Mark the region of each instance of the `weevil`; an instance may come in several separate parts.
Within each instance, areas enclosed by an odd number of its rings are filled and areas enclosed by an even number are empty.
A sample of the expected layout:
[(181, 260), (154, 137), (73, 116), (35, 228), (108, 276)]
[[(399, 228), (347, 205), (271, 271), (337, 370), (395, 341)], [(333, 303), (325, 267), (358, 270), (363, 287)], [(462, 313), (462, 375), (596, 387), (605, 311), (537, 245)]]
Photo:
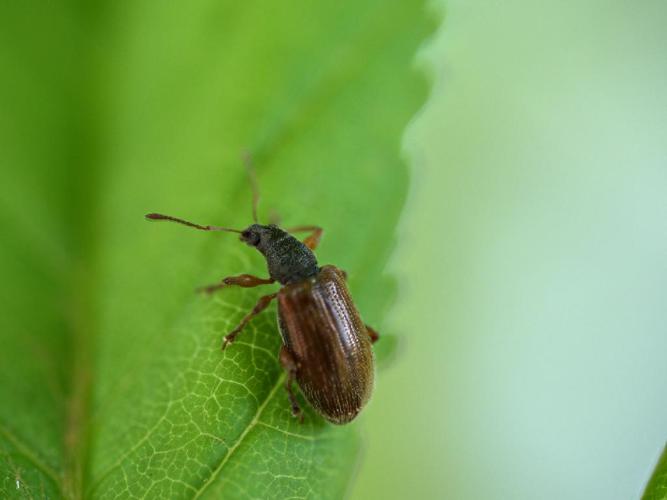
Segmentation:
[[(309, 404), (328, 421), (337, 424), (345, 424), (354, 419), (369, 400), (374, 384), (374, 357), (371, 345), (378, 339), (378, 333), (363, 322), (348, 290), (346, 272), (332, 265), (319, 266), (314, 253), (323, 234), (323, 228), (316, 226), (300, 226), (283, 229), (276, 224), (263, 225), (258, 222), (257, 213), (259, 195), (253, 170), (249, 167), (253, 196), (252, 210), (254, 223), (243, 230), (217, 226), (204, 226), (175, 217), (154, 213), (145, 215), (148, 220), (170, 221), (204, 231), (221, 231), (239, 233), (241, 241), (258, 250), (266, 260), (269, 278), (262, 278), (247, 274), (226, 277), (218, 283), (200, 288), (209, 294), (232, 285), (247, 288), (280, 283), (279, 291), (262, 296), (236, 327), (223, 338), (222, 350), (230, 345), (253, 318), (266, 309), (273, 300), (277, 299), (277, 320), (282, 342), (278, 358), (286, 373), (285, 385), (293, 416), (303, 421), (303, 414), (293, 390), (293, 382), (297, 383)], [(293, 233), (310, 232), (304, 240), (297, 239)]]

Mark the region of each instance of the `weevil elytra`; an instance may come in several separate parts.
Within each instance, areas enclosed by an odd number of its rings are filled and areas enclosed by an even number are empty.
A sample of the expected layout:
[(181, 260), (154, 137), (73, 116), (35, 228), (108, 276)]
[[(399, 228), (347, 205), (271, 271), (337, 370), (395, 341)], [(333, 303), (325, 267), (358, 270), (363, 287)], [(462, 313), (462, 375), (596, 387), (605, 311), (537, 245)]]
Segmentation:
[[(295, 380), (306, 399), (319, 414), (332, 423), (343, 424), (354, 419), (370, 398), (374, 381), (374, 358), (371, 344), (379, 338), (377, 332), (363, 322), (348, 290), (345, 272), (332, 265), (319, 266), (314, 253), (324, 230), (317, 226), (301, 226), (283, 229), (274, 224), (263, 225), (258, 223), (257, 212), (259, 196), (253, 170), (249, 167), (253, 196), (253, 224), (242, 231), (218, 226), (204, 226), (175, 217), (154, 213), (146, 215), (146, 219), (171, 221), (204, 231), (222, 231), (240, 233), (240, 240), (262, 253), (267, 263), (269, 278), (262, 278), (248, 274), (226, 277), (219, 283), (202, 288), (209, 293), (232, 285), (247, 288), (278, 283), (282, 286), (277, 292), (262, 296), (253, 308), (223, 340), (222, 349), (230, 345), (252, 318), (264, 310), (276, 298), (278, 323), (283, 343), (278, 358), (287, 374), (285, 385), (294, 416), (302, 420), (302, 413), (292, 388)], [(302, 242), (291, 233), (310, 232)]]

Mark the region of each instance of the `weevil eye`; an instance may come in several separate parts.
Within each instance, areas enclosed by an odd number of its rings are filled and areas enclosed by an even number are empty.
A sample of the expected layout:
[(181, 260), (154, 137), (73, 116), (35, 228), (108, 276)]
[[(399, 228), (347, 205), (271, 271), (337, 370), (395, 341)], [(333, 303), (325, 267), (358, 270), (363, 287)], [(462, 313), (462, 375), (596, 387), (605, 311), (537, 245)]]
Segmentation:
[(259, 234), (254, 231), (246, 230), (241, 233), (241, 237), (240, 239), (249, 245), (253, 246), (257, 246), (259, 244), (260, 238)]

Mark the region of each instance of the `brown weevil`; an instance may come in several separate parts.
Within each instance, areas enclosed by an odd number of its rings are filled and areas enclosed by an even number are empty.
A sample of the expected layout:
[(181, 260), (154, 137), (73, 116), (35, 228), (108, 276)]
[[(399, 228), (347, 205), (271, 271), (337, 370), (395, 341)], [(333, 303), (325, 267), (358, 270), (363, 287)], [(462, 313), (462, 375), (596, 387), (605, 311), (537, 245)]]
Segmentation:
[[(301, 226), (282, 229), (275, 224), (263, 225), (258, 223), (257, 208), (259, 197), (252, 170), (249, 170), (253, 189), (253, 223), (243, 231), (216, 226), (204, 226), (171, 216), (153, 213), (146, 215), (146, 219), (171, 221), (205, 231), (223, 231), (239, 233), (241, 241), (257, 249), (266, 259), (269, 275), (266, 279), (246, 274), (224, 278), (220, 283), (202, 288), (209, 293), (229, 286), (252, 287), (277, 283), (282, 286), (277, 292), (262, 296), (253, 308), (223, 340), (223, 350), (232, 342), (252, 318), (264, 310), (274, 298), (278, 301), (277, 313), (279, 330), (283, 341), (279, 354), (279, 360), (287, 375), (285, 385), (294, 416), (302, 420), (302, 413), (292, 388), (292, 383), (296, 381), (307, 400), (318, 413), (332, 423), (343, 424), (353, 420), (370, 398), (374, 382), (374, 358), (371, 346), (378, 338), (377, 332), (363, 322), (348, 290), (345, 272), (332, 265), (319, 266), (313, 251), (319, 243), (323, 230), (317, 226)], [(302, 242), (291, 233), (310, 232)]]

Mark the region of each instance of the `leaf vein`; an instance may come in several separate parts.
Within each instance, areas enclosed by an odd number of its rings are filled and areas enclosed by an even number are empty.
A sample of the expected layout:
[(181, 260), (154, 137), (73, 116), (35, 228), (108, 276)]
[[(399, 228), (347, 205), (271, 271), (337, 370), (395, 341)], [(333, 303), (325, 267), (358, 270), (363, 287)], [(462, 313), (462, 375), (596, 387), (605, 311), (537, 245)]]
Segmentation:
[(13, 446), (17, 449), (17, 451), (30, 461), (53, 481), (60, 490), (62, 487), (60, 480), (56, 471), (45, 463), (26, 445), (4, 426), (0, 424), (0, 434)]
[(221, 471), (234, 453), (238, 448), (253, 428), (259, 423), (259, 419), (266, 407), (277, 391), (283, 384), (285, 376), (283, 373), (278, 379), (276, 383), (260, 406), (259, 406), (255, 415), (249, 424), (236, 441), (227, 452), (216, 469), (212, 473), (208, 480), (197, 491), (193, 498), (197, 500), (219, 475)]

